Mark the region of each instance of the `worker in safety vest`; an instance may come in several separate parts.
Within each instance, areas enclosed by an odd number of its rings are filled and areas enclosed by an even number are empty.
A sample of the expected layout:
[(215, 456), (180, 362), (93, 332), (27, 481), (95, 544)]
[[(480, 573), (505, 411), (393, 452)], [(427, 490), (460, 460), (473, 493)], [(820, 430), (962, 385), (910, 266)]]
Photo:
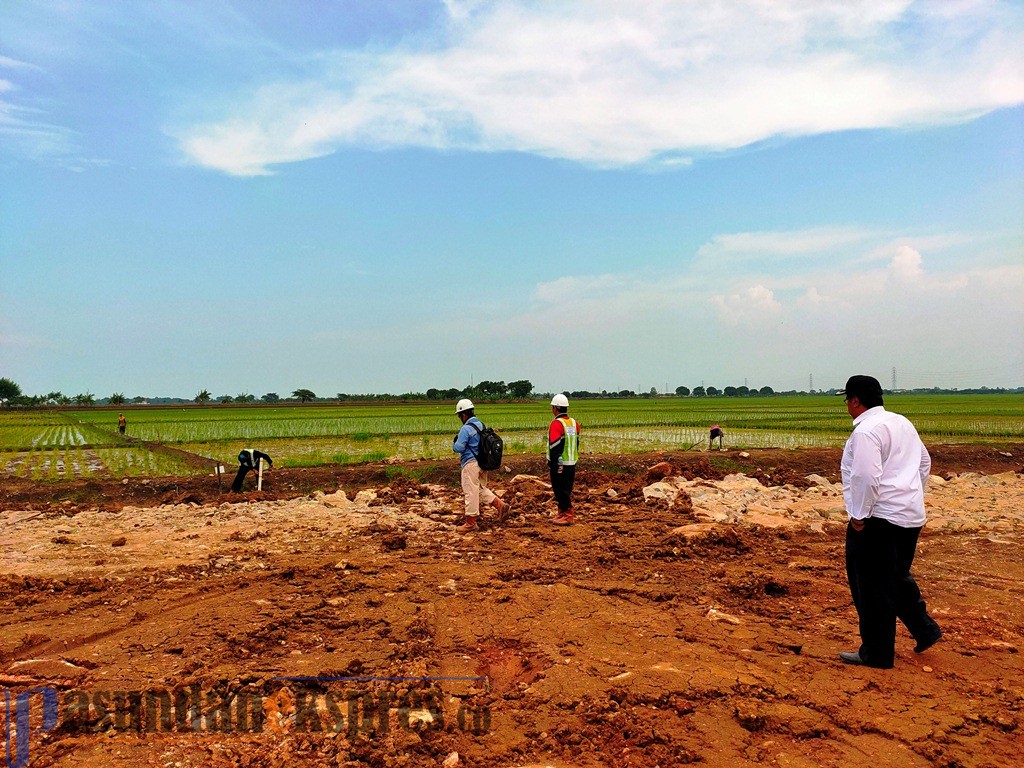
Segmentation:
[(563, 394), (556, 394), (551, 402), (552, 413), (555, 417), (548, 429), (547, 459), (552, 487), (558, 507), (558, 515), (550, 521), (557, 525), (568, 525), (574, 523), (574, 514), (571, 498), (579, 452), (579, 442), (580, 426), (576, 420), (568, 416), (568, 398)]
[(272, 460), (270, 456), (257, 450), (251, 449), (244, 449), (238, 454), (239, 468), (231, 488), (233, 492), (241, 492), (244, 480), (248, 472), (257, 468), (257, 462), (262, 459), (268, 468), (272, 466)]

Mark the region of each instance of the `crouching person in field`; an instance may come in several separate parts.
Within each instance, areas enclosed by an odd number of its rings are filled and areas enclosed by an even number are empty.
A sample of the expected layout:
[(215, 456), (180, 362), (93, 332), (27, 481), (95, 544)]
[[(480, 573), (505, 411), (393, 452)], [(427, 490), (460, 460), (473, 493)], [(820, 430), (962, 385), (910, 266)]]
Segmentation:
[(236, 493), (241, 492), (246, 475), (251, 471), (257, 468), (257, 461), (262, 460), (268, 468), (272, 466), (272, 460), (270, 456), (257, 450), (251, 449), (244, 449), (238, 454), (239, 465), (239, 469), (232, 485), (231, 490)]
[(480, 436), (484, 426), (475, 416), (474, 405), (469, 399), (462, 399), (457, 403), (456, 414), (463, 424), (453, 443), (453, 451), (461, 456), (461, 483), (465, 496), (465, 511), (462, 525), (456, 529), (463, 533), (477, 530), (481, 502), (492, 505), (497, 511), (499, 521), (503, 521), (509, 512), (510, 504), (497, 497), (487, 486), (487, 472), (480, 469), (478, 460)]

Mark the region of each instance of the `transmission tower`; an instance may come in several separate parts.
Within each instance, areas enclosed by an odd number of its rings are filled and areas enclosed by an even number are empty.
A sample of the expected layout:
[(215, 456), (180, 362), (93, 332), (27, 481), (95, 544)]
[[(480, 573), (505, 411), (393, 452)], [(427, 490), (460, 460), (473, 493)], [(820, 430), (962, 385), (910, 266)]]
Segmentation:
[(891, 391), (895, 392), (897, 387), (897, 379), (896, 368), (892, 367)]
[(813, 374), (809, 374), (809, 392), (813, 392), (814, 391), (813, 382)]

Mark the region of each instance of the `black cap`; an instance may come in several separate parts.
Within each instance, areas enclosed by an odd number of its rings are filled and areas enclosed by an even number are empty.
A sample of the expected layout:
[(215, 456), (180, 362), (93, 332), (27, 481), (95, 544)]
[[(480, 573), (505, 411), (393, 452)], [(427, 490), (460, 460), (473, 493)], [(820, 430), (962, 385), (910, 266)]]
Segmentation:
[(844, 389), (838, 390), (835, 394), (847, 397), (857, 397), (861, 400), (868, 398), (881, 398), (883, 394), (882, 388), (878, 380), (872, 376), (864, 375), (854, 375), (849, 378)]

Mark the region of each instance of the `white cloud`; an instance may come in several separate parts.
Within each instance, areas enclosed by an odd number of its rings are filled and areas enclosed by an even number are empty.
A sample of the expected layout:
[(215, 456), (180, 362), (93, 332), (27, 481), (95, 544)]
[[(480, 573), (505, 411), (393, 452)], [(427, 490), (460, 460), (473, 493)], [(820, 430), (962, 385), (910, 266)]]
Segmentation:
[(53, 122), (43, 110), (33, 104), (33, 98), (26, 95), (17, 78), (43, 71), (41, 67), (0, 55), (0, 69), (11, 70), (13, 79), (0, 79), (0, 150), (9, 150), (14, 154), (45, 162), (50, 162), (67, 167), (72, 170), (81, 170), (81, 166), (90, 162), (77, 157), (79, 135), (70, 128)]
[(36, 65), (11, 58), (6, 56), (0, 55), (0, 68), (28, 70), (43, 71), (42, 69)]
[(612, 298), (632, 289), (636, 285), (636, 280), (622, 275), (611, 275), (563, 277), (538, 284), (535, 289), (534, 298), (542, 304), (558, 304), (577, 297), (585, 297), (589, 300), (599, 300)]
[(889, 267), (890, 273), (898, 282), (918, 282), (923, 276), (921, 253), (909, 246), (902, 245), (897, 248)]
[[(488, 348), (488, 339), (520, 339), (522, 359), (542, 365), (543, 358), (580, 348), (600, 352), (572, 358), (581, 378), (607, 386), (619, 374), (631, 389), (637, 368), (665, 371), (655, 383), (668, 379), (691, 386), (709, 370), (724, 378), (715, 385), (735, 383), (753, 370), (772, 384), (806, 385), (807, 371), (814, 371), (817, 387), (839, 386), (852, 368), (885, 371), (897, 364), (904, 371), (935, 368), (934, 360), (955, 355), (961, 368), (981, 370), (996, 360), (1005, 365), (1024, 363), (1024, 345), (1010, 329), (1024, 326), (1024, 267), (1012, 242), (965, 267), (962, 260), (931, 259), (931, 244), (940, 249), (956, 248), (961, 255), (974, 253), (976, 243), (991, 238), (988, 234), (932, 233), (920, 237), (862, 233), (842, 254), (834, 258), (804, 259), (798, 271), (784, 260), (752, 278), (749, 270), (710, 270), (700, 259), (684, 262), (678, 269), (655, 275), (634, 274), (569, 275), (537, 285), (529, 305), (492, 325), (482, 320), (478, 347)], [(807, 232), (828, 232), (824, 228), (789, 232), (722, 234), (711, 243), (808, 244)], [(828, 251), (834, 240), (823, 236), (816, 241)]]
[(799, 304), (812, 307), (817, 307), (826, 303), (827, 299), (820, 294), (816, 286), (811, 285), (807, 287), (804, 293), (799, 300)]
[(485, 4), (485, 0), (442, 0), (449, 15), (456, 21), (462, 21), (468, 18), (472, 13)]
[(0, 98), (0, 147), (10, 148), (17, 154), (22, 155), (38, 160), (51, 160), (61, 163), (77, 150), (77, 134), (70, 129), (47, 121), (37, 111), (24, 108)]
[(448, 1), (450, 24), (440, 39), (388, 51), (324, 56), (325, 68), (303, 82), (277, 82), (249, 98), (237, 95), (220, 120), (174, 130), (191, 161), (238, 175), (261, 174), (271, 165), (320, 156), (347, 144), (528, 152), (604, 166), (657, 162), (662, 154), (677, 164), (689, 154), (729, 150), (776, 136), (794, 136), (857, 128), (913, 126), (968, 119), (1024, 100), (1024, 67), (1021, 6), (1000, 2), (915, 4), (908, 0), (847, 2), (737, 0), (729, 3), (681, 3), (671, 0), (631, 3), (595, 1), (540, 4), (500, 0), (477, 2)]
[[(685, 304), (704, 307), (710, 302), (720, 319), (731, 323), (778, 313), (845, 309), (934, 299), (937, 292), (952, 293), (984, 280), (989, 286), (998, 283), (991, 275), (1005, 276), (1011, 285), (1024, 267), (1013, 263), (1013, 257), (994, 253), (986, 261), (967, 268), (952, 266), (926, 268), (925, 245), (918, 249), (908, 243), (932, 244), (939, 249), (955, 244), (967, 249), (988, 236), (958, 233), (896, 238), (877, 244), (880, 235), (850, 228), (720, 234), (698, 249), (698, 256), (710, 253), (791, 255), (805, 259), (799, 270), (792, 270), (784, 258), (766, 262), (763, 274), (752, 280), (750, 270), (736, 270), (730, 262), (712, 272), (699, 257), (685, 262), (678, 270), (647, 277), (634, 273), (565, 276), (537, 284), (532, 295), (534, 310), (563, 312), (571, 316), (583, 307), (599, 309), (601, 316), (638, 316)], [(848, 245), (843, 254), (835, 255), (836, 244)]]
[(713, 296), (710, 300), (711, 305), (716, 308), (719, 316), (726, 323), (732, 325), (743, 324), (757, 326), (767, 319), (776, 315), (782, 310), (782, 306), (775, 298), (774, 293), (763, 285), (759, 284), (728, 296), (718, 295)]
[(759, 258), (767, 256), (785, 258), (815, 256), (837, 249), (864, 242), (878, 234), (856, 228), (836, 228), (821, 227), (800, 230), (749, 232), (716, 235), (711, 240), (700, 247), (697, 254), (699, 258), (715, 261), (724, 260), (734, 261), (746, 258)]
[[(896, 289), (903, 291), (911, 290), (921, 292), (952, 292), (963, 288), (967, 283), (969, 271), (961, 259), (953, 264), (942, 268), (935, 259), (930, 259), (932, 266), (926, 270), (923, 253), (933, 254), (948, 247), (950, 243), (959, 241), (961, 246), (969, 246), (979, 240), (960, 236), (936, 236), (931, 238), (921, 238), (899, 239), (882, 245), (857, 261), (856, 268), (859, 273), (871, 275), (877, 279), (884, 279)], [(880, 260), (885, 263), (872, 267), (872, 263)]]

